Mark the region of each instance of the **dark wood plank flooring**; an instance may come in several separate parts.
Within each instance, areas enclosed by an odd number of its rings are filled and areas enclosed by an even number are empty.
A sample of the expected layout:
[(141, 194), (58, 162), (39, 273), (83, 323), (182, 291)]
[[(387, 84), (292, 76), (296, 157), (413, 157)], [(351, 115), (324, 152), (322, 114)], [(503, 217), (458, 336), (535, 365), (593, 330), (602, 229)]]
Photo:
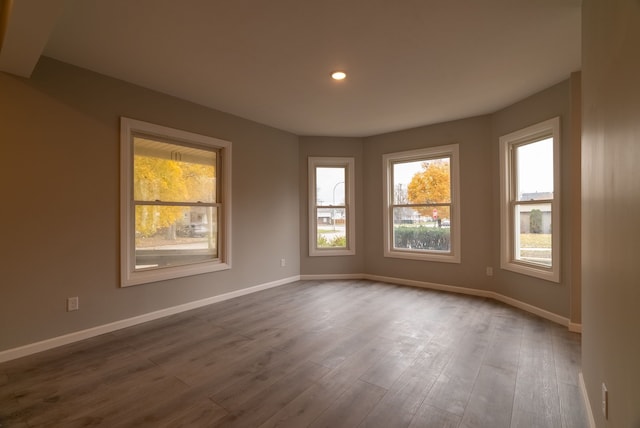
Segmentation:
[(37, 354), (0, 364), (0, 427), (217, 427), (488, 427), (549, 427), (582, 428), (588, 426), (578, 384), (581, 338), (563, 327), (513, 308), (487, 299), (365, 281), (302, 281), (208, 306)]

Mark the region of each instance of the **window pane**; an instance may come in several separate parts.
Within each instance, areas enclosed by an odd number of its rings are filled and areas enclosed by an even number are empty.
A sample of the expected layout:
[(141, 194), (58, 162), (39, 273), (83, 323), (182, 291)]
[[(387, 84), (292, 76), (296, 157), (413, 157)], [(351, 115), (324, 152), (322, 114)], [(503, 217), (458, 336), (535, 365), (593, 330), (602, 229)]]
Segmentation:
[(309, 256), (338, 256), (355, 254), (355, 220), (353, 216), (355, 211), (355, 173), (354, 169), (355, 161), (353, 157), (308, 157), (309, 205), (308, 218), (309, 230)]
[(316, 203), (321, 206), (338, 205), (345, 206), (345, 177), (346, 167), (316, 167)]
[(145, 205), (136, 207), (135, 214), (135, 238), (136, 270), (188, 264), (216, 259), (218, 255), (217, 216), (217, 209), (212, 207), (194, 207), (172, 206)]
[(450, 206), (425, 206), (419, 208), (393, 207), (393, 236), (394, 248), (399, 249), (406, 249), (451, 252), (450, 234)]
[(189, 202), (216, 202), (216, 152), (163, 142), (140, 137), (134, 137), (134, 199), (138, 201)]
[(347, 248), (346, 231), (346, 208), (319, 208), (316, 210), (317, 222), (317, 248)]
[(520, 261), (539, 264), (550, 267), (552, 264), (552, 213), (551, 204), (517, 204), (515, 207), (515, 229), (514, 233), (515, 243), (514, 247), (515, 251), (514, 258)]
[(553, 153), (553, 138), (546, 139), (524, 145), (516, 146), (515, 150), (516, 161), (516, 188), (518, 201), (524, 201), (548, 199), (553, 199), (554, 186)]
[(394, 204), (416, 204), (447, 203), (451, 203), (450, 160), (448, 157), (406, 162), (393, 163), (393, 196)]

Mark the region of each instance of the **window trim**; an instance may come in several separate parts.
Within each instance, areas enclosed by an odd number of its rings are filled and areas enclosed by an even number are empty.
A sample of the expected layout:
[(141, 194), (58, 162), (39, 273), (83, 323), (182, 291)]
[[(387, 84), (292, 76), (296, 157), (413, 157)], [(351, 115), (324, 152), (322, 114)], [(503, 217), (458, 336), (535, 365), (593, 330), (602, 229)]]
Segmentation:
[[(121, 116), (120, 127), (121, 171), (120, 194), (120, 249), (121, 287), (125, 287), (212, 272), (231, 269), (231, 143), (212, 137), (150, 123)], [(133, 135), (143, 135), (175, 142), (173, 143), (217, 149), (220, 155), (221, 170), (219, 175), (222, 179), (220, 201), (219, 238), (218, 258), (210, 261), (148, 270), (135, 270), (135, 207), (133, 199)]]
[[(382, 159), (383, 173), (383, 235), (384, 257), (452, 263), (461, 263), (461, 208), (459, 166), (459, 144), (450, 144), (407, 151), (384, 154)], [(446, 156), (450, 157), (451, 203), (451, 224), (450, 228), (451, 234), (451, 252), (401, 250), (393, 248), (393, 225), (391, 224), (393, 217), (391, 210), (393, 209), (393, 164), (400, 161), (402, 162), (431, 159)]]
[[(333, 256), (356, 255), (355, 194), (355, 159), (352, 157), (308, 157), (308, 181), (309, 185), (308, 194), (308, 201), (309, 219), (308, 223), (309, 233), (309, 256), (313, 257), (318, 256)], [(317, 167), (345, 167), (345, 188), (346, 238), (347, 244), (346, 248), (332, 249), (317, 248), (317, 216), (315, 215), (317, 206), (316, 187), (316, 176), (315, 172)]]
[[(561, 204), (560, 139), (560, 117), (555, 117), (503, 136), (499, 138), (500, 168), (500, 268), (507, 270), (553, 282), (560, 283), (561, 259), (561, 217), (560, 212)], [(516, 182), (512, 151), (514, 147), (527, 143), (538, 141), (545, 138), (553, 138), (554, 195), (550, 202), (552, 213), (551, 221), (552, 227), (552, 257), (551, 268), (515, 259), (514, 253), (515, 249), (515, 220), (512, 209), (515, 203), (515, 194)]]

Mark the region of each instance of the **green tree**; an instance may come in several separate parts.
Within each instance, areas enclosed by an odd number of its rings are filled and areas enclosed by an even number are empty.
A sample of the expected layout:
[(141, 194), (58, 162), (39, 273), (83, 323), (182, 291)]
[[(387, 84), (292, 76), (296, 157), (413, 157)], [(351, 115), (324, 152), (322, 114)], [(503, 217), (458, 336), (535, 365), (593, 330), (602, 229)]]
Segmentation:
[(536, 233), (534, 234), (542, 233), (542, 214), (541, 210), (537, 209), (532, 209), (530, 213), (529, 221), (530, 223), (529, 228), (530, 226), (530, 233)]
[[(409, 201), (414, 204), (435, 204), (442, 203), (449, 204), (451, 201), (450, 169), (448, 160), (436, 160), (422, 163), (422, 170), (414, 175), (408, 186), (407, 196)], [(437, 206), (438, 214), (438, 218), (450, 218), (450, 206)], [(417, 208), (417, 210), (424, 216), (431, 216), (434, 206)]]

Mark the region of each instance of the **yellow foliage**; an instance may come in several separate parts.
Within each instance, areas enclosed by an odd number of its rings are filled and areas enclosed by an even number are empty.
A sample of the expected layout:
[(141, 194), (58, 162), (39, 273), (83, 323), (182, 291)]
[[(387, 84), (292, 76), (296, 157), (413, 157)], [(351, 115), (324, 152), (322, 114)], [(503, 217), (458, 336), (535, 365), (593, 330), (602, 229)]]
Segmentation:
[[(215, 202), (215, 168), (211, 165), (206, 165), (176, 161), (168, 159), (135, 155), (134, 160), (134, 199), (138, 201), (187, 202)], [(171, 206), (146, 205), (136, 207), (136, 232), (144, 236), (151, 236), (161, 228), (167, 228), (181, 220), (185, 211), (189, 207)]]
[[(426, 162), (422, 164), (423, 170), (415, 174), (408, 186), (407, 193), (408, 200), (414, 204), (427, 204), (450, 203), (451, 199), (450, 168), (448, 162), (440, 160), (436, 161)], [(438, 218), (450, 218), (450, 208), (447, 206), (437, 206)], [(427, 207), (417, 209), (422, 215), (431, 216), (434, 207)]]

